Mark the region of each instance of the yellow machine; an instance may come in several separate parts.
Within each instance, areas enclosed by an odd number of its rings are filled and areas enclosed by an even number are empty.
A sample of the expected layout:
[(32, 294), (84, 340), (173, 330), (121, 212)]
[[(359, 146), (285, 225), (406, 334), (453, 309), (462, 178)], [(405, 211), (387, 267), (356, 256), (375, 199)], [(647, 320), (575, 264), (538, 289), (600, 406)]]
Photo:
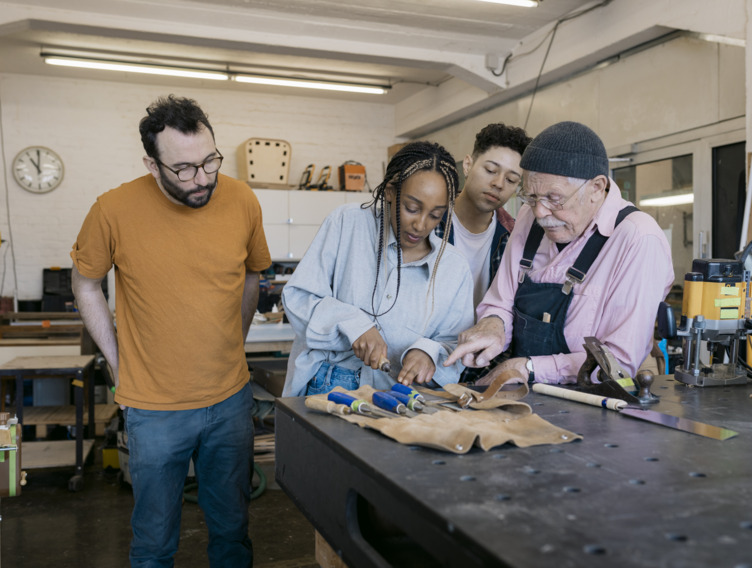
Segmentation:
[(26, 483), (26, 472), (21, 470), (21, 443), (22, 433), (21, 426), (15, 417), (11, 418), (9, 413), (0, 411), (0, 497), (13, 497), (21, 494), (21, 489)]
[[(744, 268), (744, 254), (741, 260), (697, 259), (693, 261), (692, 272), (686, 273), (680, 325), (676, 327), (671, 310), (665, 302), (661, 304), (658, 316), (659, 330), (662, 336), (667, 338), (682, 337), (683, 363), (675, 367), (675, 379), (683, 383), (698, 386), (717, 386), (747, 383), (747, 366), (740, 358), (740, 344), (750, 333), (750, 272)], [(707, 364), (701, 361), (701, 348), (704, 341), (711, 358)]]

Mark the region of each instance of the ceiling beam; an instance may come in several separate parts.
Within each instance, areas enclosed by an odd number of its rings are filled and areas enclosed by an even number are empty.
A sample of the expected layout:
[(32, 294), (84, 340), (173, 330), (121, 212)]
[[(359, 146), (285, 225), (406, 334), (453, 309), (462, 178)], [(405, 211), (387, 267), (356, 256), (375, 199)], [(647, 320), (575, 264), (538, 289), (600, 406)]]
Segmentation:
[[(563, 23), (556, 29), (553, 46), (543, 68), (539, 82), (540, 88), (576, 74), (638, 46), (678, 30), (717, 34), (740, 38), (745, 36), (745, 0), (730, 0), (720, 3), (703, 0), (631, 0), (627, 2), (612, 2), (575, 19)], [(476, 88), (467, 87), (462, 89), (448, 83), (431, 90), (422, 90), (396, 105), (395, 120), (398, 137), (416, 138), (463, 120), (530, 93), (534, 89), (551, 36), (553, 25), (529, 35), (515, 47), (505, 73), (508, 82), (505, 90), (483, 96)]]

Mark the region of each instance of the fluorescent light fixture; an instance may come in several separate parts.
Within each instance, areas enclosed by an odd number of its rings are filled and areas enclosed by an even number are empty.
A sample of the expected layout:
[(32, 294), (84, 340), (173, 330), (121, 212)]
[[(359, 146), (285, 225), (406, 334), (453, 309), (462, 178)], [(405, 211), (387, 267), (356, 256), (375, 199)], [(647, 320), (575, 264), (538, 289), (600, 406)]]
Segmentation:
[(710, 42), (720, 43), (740, 47), (746, 47), (746, 41), (743, 39), (739, 39), (731, 37), (713, 34), (704, 33), (700, 33), (696, 35), (701, 39)]
[(538, 6), (539, 2), (538, 0), (478, 0), (481, 1), (491, 3), (502, 4), (520, 7), (526, 7), (530, 8)]
[(236, 72), (228, 71), (224, 72), (175, 66), (164, 66), (103, 59), (94, 59), (42, 53), (41, 55), (45, 63), (53, 65), (91, 69), (117, 71), (190, 78), (227, 81), (231, 79), (237, 82), (287, 87), (304, 88), (370, 94), (385, 94), (391, 87), (385, 86), (321, 81), (240, 74)]
[(166, 67), (153, 65), (90, 59), (73, 58), (61, 56), (43, 55), (44, 63), (61, 66), (92, 69), (116, 71), (190, 78), (213, 80), (229, 80), (229, 74), (220, 72), (176, 67)]
[(643, 207), (647, 206), (652, 207), (668, 206), (690, 204), (694, 201), (694, 193), (683, 190), (679, 192), (673, 192), (646, 196), (639, 200), (639, 206)]
[(366, 94), (382, 94), (387, 93), (387, 87), (342, 83), (326, 82), (297, 79), (292, 79), (262, 76), (237, 74), (232, 78), (237, 82), (276, 86), (303, 88), (338, 91), (359, 93)]

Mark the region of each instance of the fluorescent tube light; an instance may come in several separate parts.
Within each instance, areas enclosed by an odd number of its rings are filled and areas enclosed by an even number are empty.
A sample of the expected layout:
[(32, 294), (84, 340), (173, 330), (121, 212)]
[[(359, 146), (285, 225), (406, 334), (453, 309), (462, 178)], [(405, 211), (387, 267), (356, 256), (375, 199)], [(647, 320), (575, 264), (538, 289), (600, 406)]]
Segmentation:
[(639, 206), (647, 206), (654, 207), (680, 205), (693, 203), (694, 199), (694, 194), (691, 192), (683, 192), (679, 193), (670, 193), (647, 196), (639, 200)]
[(387, 87), (354, 84), (314, 81), (299, 79), (291, 79), (237, 74), (233, 78), (236, 82), (278, 86), (327, 90), (350, 92), (368, 94), (383, 94), (387, 92)]
[(739, 39), (727, 36), (718, 35), (716, 34), (700, 33), (696, 35), (701, 39), (710, 42), (720, 43), (740, 47), (746, 47), (746, 41), (743, 39)]
[(166, 67), (142, 64), (103, 60), (72, 58), (59, 56), (43, 55), (45, 63), (53, 65), (92, 69), (129, 72), (158, 75), (214, 80), (228, 80), (230, 76), (226, 73), (177, 67)]
[(537, 7), (539, 3), (538, 0), (478, 0), (481, 1), (491, 3), (502, 4), (521, 7), (529, 7), (527, 8)]
[(53, 65), (91, 69), (128, 72), (191, 78), (213, 80), (227, 80), (231, 79), (237, 82), (277, 86), (315, 89), (368, 94), (384, 94), (391, 88), (387, 86), (332, 82), (239, 74), (231, 71), (223, 72), (183, 67), (162, 66), (122, 61), (99, 59), (92, 59), (41, 53), (45, 63)]

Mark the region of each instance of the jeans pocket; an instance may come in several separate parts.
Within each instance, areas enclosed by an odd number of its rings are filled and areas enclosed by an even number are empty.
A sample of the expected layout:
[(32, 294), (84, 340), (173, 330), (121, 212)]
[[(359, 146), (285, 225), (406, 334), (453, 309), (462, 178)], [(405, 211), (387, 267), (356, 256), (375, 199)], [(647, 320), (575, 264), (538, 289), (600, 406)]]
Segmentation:
[(339, 386), (347, 390), (354, 390), (358, 388), (360, 383), (360, 370), (355, 371), (336, 366), (335, 367), (331, 374), (330, 380), (331, 388)]
[(331, 391), (334, 387), (339, 386), (347, 390), (354, 390), (359, 387), (360, 379), (360, 370), (352, 370), (337, 366), (333, 366), (328, 363), (322, 363), (314, 377), (309, 381), (306, 391), (306, 396), (321, 394), (325, 394)]
[(329, 367), (331, 366), (327, 362), (321, 364), (313, 378), (309, 380), (306, 391), (306, 395), (322, 394), (327, 392), (332, 388), (326, 388), (328, 381)]

